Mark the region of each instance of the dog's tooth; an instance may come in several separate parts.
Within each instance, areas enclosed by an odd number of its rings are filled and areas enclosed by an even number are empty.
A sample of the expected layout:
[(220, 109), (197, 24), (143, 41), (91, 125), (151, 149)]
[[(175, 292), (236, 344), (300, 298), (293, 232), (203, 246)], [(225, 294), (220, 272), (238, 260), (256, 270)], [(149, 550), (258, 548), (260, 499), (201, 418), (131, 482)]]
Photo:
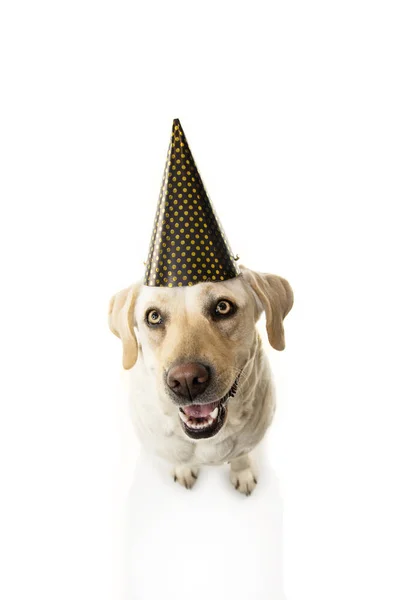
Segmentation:
[(183, 412), (182, 411), (178, 411), (179, 413), (179, 415), (182, 421), (186, 423), (189, 421), (189, 417)]
[(218, 407), (217, 407), (210, 413), (209, 418), (210, 416), (213, 421), (217, 416), (218, 414)]
[(182, 419), (188, 428), (195, 430), (199, 430), (207, 428), (214, 423), (218, 415), (219, 409), (217, 406), (208, 416), (200, 419), (198, 419), (189, 416), (179, 411), (181, 419)]

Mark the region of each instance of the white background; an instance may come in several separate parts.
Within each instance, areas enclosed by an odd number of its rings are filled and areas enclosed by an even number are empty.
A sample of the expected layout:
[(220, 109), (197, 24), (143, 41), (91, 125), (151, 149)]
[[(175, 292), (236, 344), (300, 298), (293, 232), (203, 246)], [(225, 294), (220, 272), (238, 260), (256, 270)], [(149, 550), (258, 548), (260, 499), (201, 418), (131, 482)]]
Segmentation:
[[(128, 421), (120, 371), (122, 349), (106, 328), (108, 297), (142, 275), (173, 117), (180, 118), (203, 177), (234, 249), (248, 267), (285, 275), (295, 289), (295, 306), (286, 323), (287, 351), (270, 353), (278, 384), (278, 414), (269, 436), (268, 453), (283, 503), (283, 549), (285, 590), (288, 600), (399, 599), (399, 463), (400, 454), (398, 230), (400, 109), (399, 78), (399, 19), (396, 2), (343, 1), (327, 2), (109, 2), (84, 0), (64, 2), (4, 1), (0, 10), (1, 329), (0, 502), (0, 596), (6, 600), (34, 597), (62, 600), (119, 599), (123, 595), (121, 542), (127, 494), (140, 494), (151, 473), (141, 458), (135, 473), (137, 448)], [(161, 474), (153, 475), (149, 511), (172, 521), (167, 540), (162, 526), (153, 530), (154, 553), (144, 547), (144, 572), (151, 589), (174, 589), (176, 598), (194, 598), (207, 577), (210, 599), (225, 581), (228, 598), (246, 597), (245, 577), (253, 582), (247, 597), (267, 597), (253, 586), (269, 567), (267, 554), (243, 528), (263, 496), (272, 493), (266, 481), (244, 505), (228, 487), (224, 470), (215, 471), (187, 496)], [(206, 498), (208, 515), (227, 501), (223, 524), (211, 518), (212, 533), (202, 559), (190, 560), (194, 532), (208, 525), (199, 498)], [(173, 520), (182, 509), (182, 523)]]

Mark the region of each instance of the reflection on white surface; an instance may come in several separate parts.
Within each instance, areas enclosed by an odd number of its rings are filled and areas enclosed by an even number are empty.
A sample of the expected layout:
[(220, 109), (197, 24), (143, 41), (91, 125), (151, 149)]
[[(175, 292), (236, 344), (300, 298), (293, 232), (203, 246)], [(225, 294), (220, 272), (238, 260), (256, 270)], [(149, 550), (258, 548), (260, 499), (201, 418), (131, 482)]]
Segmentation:
[(262, 456), (257, 458), (259, 469), (259, 483), (253, 495), (248, 498), (235, 491), (229, 481), (228, 466), (203, 468), (195, 487), (188, 491), (171, 479), (168, 465), (143, 453), (138, 459), (127, 507), (126, 548), (126, 598), (130, 600), (181, 599), (227, 598), (283, 600), (282, 567), (282, 505), (277, 477)]

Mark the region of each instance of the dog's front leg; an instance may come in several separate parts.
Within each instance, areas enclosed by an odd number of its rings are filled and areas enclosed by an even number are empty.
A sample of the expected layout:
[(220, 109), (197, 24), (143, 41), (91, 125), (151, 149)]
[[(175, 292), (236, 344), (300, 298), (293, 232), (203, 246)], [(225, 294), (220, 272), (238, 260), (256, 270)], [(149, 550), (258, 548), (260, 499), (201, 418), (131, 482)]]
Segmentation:
[(231, 461), (230, 466), (230, 478), (231, 482), (238, 491), (249, 496), (255, 488), (257, 484), (257, 479), (255, 469), (249, 453)]
[(187, 489), (191, 489), (196, 482), (199, 472), (199, 468), (188, 465), (179, 465), (174, 468), (173, 473), (174, 481), (179, 483)]

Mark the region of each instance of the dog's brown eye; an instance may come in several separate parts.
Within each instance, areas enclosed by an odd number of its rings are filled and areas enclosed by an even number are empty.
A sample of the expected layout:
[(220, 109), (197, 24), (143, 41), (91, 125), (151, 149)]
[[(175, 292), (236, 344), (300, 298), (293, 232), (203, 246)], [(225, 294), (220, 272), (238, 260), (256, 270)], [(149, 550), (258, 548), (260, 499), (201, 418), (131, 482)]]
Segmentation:
[(150, 310), (147, 314), (147, 320), (148, 324), (153, 325), (158, 325), (162, 323), (162, 317), (160, 313), (156, 310)]
[(216, 314), (218, 315), (225, 316), (231, 313), (231, 312), (233, 308), (231, 303), (225, 300), (220, 300), (222, 301), (219, 301), (215, 309)]

